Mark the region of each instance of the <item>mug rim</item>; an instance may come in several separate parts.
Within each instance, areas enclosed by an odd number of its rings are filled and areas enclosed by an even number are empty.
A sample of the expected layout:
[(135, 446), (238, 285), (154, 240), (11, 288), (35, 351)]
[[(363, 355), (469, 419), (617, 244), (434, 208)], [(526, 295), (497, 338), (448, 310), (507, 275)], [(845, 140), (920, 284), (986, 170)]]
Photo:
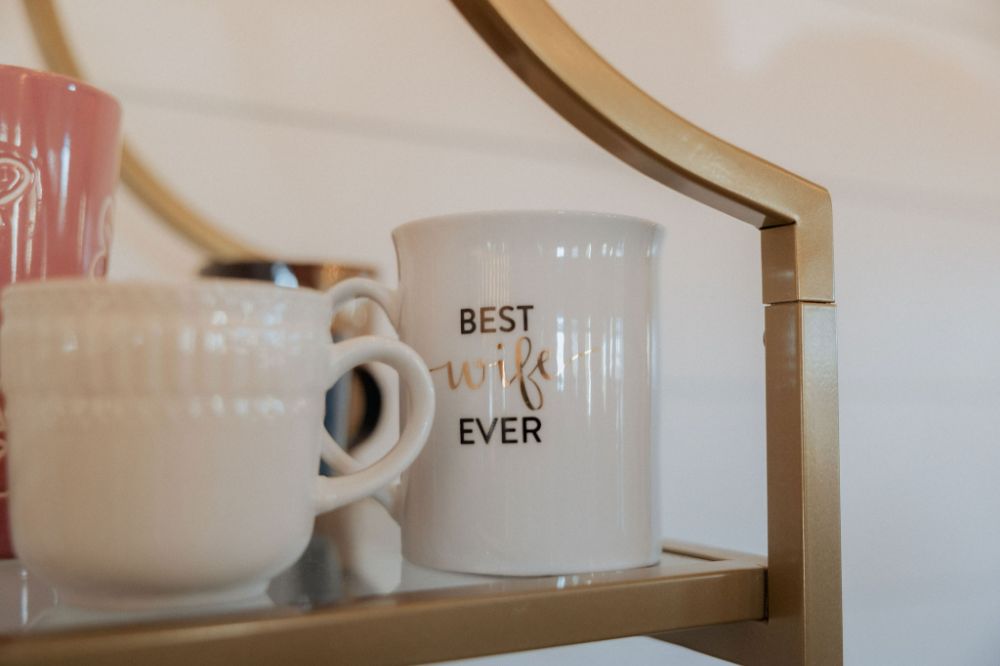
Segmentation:
[(16, 65), (0, 64), (0, 75), (7, 74), (29, 80), (56, 88), (68, 93), (82, 93), (90, 95), (112, 105), (120, 114), (122, 109), (120, 101), (113, 95), (83, 80), (57, 73)]
[(635, 229), (647, 229), (652, 231), (662, 229), (662, 225), (640, 217), (617, 213), (556, 208), (557, 209), (498, 209), (450, 213), (420, 218), (401, 224), (392, 230), (393, 239), (400, 233), (437, 228), (447, 228), (455, 226), (488, 225), (500, 223), (534, 222), (539, 223), (568, 222), (575, 218), (582, 218), (590, 222), (603, 222), (611, 225)]
[(39, 293), (61, 295), (99, 293), (107, 294), (117, 292), (123, 294), (142, 292), (154, 294), (190, 294), (221, 289), (234, 294), (247, 293), (253, 295), (282, 293), (286, 297), (302, 301), (313, 301), (318, 304), (325, 303), (325, 292), (309, 287), (287, 287), (260, 280), (236, 278), (208, 277), (171, 282), (144, 279), (114, 280), (97, 280), (87, 277), (68, 276), (42, 280), (30, 280), (13, 283), (4, 287), (0, 300), (4, 306), (13, 300)]
[[(274, 270), (282, 267), (292, 272), (298, 284), (296, 286), (325, 291), (342, 281), (356, 277), (378, 279), (378, 271), (374, 264), (346, 261), (267, 258), (252, 259), (245, 258), (236, 260), (211, 259), (199, 269), (198, 276), (204, 279), (217, 279), (244, 280), (273, 283), (279, 286), (293, 286), (281, 284), (277, 279), (260, 277), (246, 277), (246, 273), (255, 271)], [(236, 275), (228, 275), (225, 271), (233, 271)]]

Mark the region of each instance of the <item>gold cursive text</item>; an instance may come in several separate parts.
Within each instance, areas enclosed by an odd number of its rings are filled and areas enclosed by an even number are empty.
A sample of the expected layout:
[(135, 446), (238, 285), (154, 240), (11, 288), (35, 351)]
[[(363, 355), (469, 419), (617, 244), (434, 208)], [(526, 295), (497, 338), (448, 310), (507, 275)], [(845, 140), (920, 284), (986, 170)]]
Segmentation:
[[(463, 384), (472, 390), (477, 390), (485, 384), (490, 370), (495, 367), (500, 384), (504, 389), (517, 384), (521, 398), (527, 408), (533, 411), (541, 409), (544, 404), (544, 394), (539, 380), (552, 380), (559, 373), (550, 371), (551, 357), (550, 350), (542, 348), (534, 357), (531, 339), (526, 336), (520, 336), (514, 346), (513, 369), (509, 362), (502, 357), (504, 346), (501, 342), (496, 348), (501, 355), (499, 359), (490, 362), (482, 358), (462, 361), (456, 373), (456, 363), (452, 361), (430, 368), (430, 372), (446, 371), (448, 385), (451, 390), (458, 390)], [(595, 350), (591, 349), (574, 355), (569, 359), (572, 361), (589, 354)]]

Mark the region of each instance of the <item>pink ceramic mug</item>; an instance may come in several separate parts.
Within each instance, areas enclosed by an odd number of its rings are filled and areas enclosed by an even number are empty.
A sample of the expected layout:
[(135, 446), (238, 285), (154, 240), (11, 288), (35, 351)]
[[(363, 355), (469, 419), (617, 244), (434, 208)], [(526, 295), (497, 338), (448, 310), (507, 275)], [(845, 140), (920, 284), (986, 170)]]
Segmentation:
[[(114, 98), (89, 85), (62, 76), (16, 67), (0, 65), (0, 288), (14, 282), (64, 276), (105, 276), (111, 239), (111, 225), (120, 158), (120, 106)], [(3, 460), (2, 425), (0, 421), (0, 557), (12, 556), (8, 526), (5, 466)]]

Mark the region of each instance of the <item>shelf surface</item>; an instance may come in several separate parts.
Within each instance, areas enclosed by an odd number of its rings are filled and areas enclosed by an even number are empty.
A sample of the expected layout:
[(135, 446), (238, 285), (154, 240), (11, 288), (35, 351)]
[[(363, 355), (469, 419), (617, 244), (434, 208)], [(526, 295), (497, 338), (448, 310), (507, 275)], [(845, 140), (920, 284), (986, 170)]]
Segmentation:
[(423, 663), (764, 618), (766, 568), (761, 558), (668, 543), (658, 565), (625, 571), (531, 578), (487, 577), (438, 572), (413, 565), (400, 558), (398, 530), (375, 502), (365, 501), (318, 519), (312, 542), (299, 562), (272, 582), (266, 597), (235, 606), (204, 608), (197, 612), (118, 615), (60, 607), (53, 591), (14, 561), (0, 562), (0, 663), (50, 663), (72, 658), (73, 663), (287, 663)]

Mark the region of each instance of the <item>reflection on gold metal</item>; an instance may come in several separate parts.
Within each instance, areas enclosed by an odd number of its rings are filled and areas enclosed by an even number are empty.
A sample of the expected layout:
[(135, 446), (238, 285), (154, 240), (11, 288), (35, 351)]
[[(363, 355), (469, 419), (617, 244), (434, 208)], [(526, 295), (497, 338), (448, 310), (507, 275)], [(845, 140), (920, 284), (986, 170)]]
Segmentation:
[[(765, 570), (758, 559), (731, 553), (703, 552), (696, 547), (668, 544), (660, 564), (626, 571), (551, 577), (481, 577), (482, 583), (361, 598), (344, 598), (336, 603), (308, 611), (288, 606), (249, 614), (184, 619), (93, 630), (23, 632), (0, 640), (0, 664), (61, 664), (113, 666), (221, 663), (243, 664), (419, 664), (721, 623), (732, 623), (764, 617)], [(323, 575), (343, 585), (354, 572), (323, 568)], [(317, 520), (316, 534), (332, 535), (333, 513)], [(364, 551), (385, 559), (389, 554), (368, 543)]]
[[(194, 210), (161, 181), (151, 169), (145, 165), (126, 140), (123, 150), (121, 169), (122, 180), (153, 212), (174, 230), (204, 251), (214, 257), (229, 259), (259, 257), (259, 252), (211, 223)], [(65, 36), (53, 0), (24, 0), (24, 4), (39, 47), (49, 69), (55, 72), (79, 79), (85, 79)]]
[(839, 472), (835, 308), (833, 303), (832, 208), (828, 191), (719, 139), (668, 110), (625, 78), (588, 46), (544, 0), (452, 0), (458, 9), (512, 70), (545, 101), (590, 138), (636, 169), (681, 193), (761, 228), (763, 300), (765, 304), (768, 510), (768, 619), (763, 621), (689, 630), (660, 637), (741, 663), (778, 664), (838, 664), (842, 662)]

